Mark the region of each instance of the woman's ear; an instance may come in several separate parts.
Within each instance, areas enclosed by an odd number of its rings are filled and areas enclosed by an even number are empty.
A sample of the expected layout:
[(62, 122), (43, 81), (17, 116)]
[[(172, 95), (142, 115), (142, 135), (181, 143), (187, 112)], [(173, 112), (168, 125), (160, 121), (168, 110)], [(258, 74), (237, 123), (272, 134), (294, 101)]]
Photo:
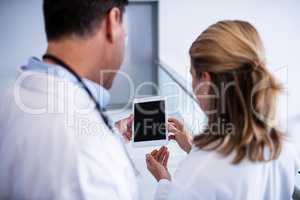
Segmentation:
[(120, 33), (120, 26), (122, 26), (122, 14), (120, 9), (115, 7), (111, 9), (106, 17), (106, 35), (109, 41), (113, 43), (117, 40), (118, 36)]
[(212, 81), (211, 80), (211, 76), (209, 72), (202, 72), (201, 75), (201, 81), (208, 82)]

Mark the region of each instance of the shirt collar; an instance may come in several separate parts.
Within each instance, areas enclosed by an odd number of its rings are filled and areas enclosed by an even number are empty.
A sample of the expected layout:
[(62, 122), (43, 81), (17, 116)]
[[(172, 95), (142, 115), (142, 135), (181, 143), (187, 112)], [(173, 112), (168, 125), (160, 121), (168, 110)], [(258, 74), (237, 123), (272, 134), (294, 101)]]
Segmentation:
[[(35, 57), (31, 57), (33, 58), (30, 58), (27, 64), (27, 65), (20, 67), (24, 70), (29, 70), (36, 71), (53, 75), (60, 78), (66, 79), (70, 81), (79, 86), (81, 86), (79, 82), (77, 81), (76, 77), (67, 70), (60, 66), (55, 64), (51, 64), (43, 62), (37, 58)], [(83, 79), (83, 81), (86, 85), (92, 94), (98, 101), (101, 107), (102, 108), (106, 108), (109, 103), (110, 99), (110, 95), (109, 91), (99, 84), (87, 79)]]
[(97, 99), (101, 107), (102, 108), (106, 108), (108, 106), (110, 99), (110, 95), (109, 91), (99, 84), (87, 79), (83, 79), (84, 82), (91, 92), (93, 96)]

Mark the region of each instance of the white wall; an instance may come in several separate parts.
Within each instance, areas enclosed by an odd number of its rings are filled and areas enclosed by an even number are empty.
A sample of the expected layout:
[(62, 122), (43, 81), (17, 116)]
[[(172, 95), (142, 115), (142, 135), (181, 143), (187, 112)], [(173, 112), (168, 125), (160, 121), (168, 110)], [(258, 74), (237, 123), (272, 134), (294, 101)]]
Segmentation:
[(29, 56), (36, 56), (41, 57), (42, 53), (45, 52), (46, 46), (46, 37), (44, 32), (42, 12), (42, 0), (30, 0), (30, 4), (28, 1), (8, 0), (1, 0), (0, 3), (0, 69), (0, 90), (6, 87), (6, 85), (13, 81), (14, 75), (21, 66), (27, 63)]
[(40, 0), (21, 1), (13, 0), (1, 0), (0, 5), (0, 23), (1, 27), (0, 48), (0, 56), (1, 54), (0, 65), (1, 73), (12, 73), (22, 65), (25, 64), (29, 57), (34, 55), (39, 56), (45, 51), (46, 45), (46, 39), (44, 31), (42, 9), (42, 1)]
[[(300, 98), (300, 94), (298, 91), (298, 75), (300, 72), (299, 60), (300, 44), (300, 0), (244, 0), (228, 0), (224, 1), (214, 0), (204, 1), (206, 0), (190, 0), (186, 1), (178, 0), (160, 0), (160, 6), (159, 13), (160, 17), (159, 38), (160, 39), (159, 54), (160, 59), (172, 67), (183, 76), (188, 77), (188, 70), (189, 62), (188, 51), (190, 46), (200, 33), (206, 29), (210, 25), (220, 20), (229, 19), (240, 19), (249, 21), (258, 29), (264, 41), (267, 53), (268, 66), (274, 72), (287, 66), (288, 70), (289, 101), (288, 104), (290, 117), (300, 113), (300, 106), (297, 105)], [(280, 70), (279, 76), (282, 82), (286, 83), (287, 79), (286, 74), (286, 70)]]

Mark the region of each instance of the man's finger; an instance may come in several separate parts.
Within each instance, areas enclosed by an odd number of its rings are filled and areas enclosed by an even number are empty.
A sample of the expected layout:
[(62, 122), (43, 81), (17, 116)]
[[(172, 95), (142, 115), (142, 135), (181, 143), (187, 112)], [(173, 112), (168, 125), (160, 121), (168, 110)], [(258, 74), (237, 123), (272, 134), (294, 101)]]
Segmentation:
[(133, 119), (134, 119), (132, 114), (128, 117), (127, 122), (127, 127), (132, 127)]
[(127, 134), (126, 136), (128, 141), (132, 141), (131, 140), (132, 136), (131, 138), (132, 135), (131, 134)]
[(132, 137), (132, 132), (127, 130), (126, 135), (127, 137), (131, 139)]

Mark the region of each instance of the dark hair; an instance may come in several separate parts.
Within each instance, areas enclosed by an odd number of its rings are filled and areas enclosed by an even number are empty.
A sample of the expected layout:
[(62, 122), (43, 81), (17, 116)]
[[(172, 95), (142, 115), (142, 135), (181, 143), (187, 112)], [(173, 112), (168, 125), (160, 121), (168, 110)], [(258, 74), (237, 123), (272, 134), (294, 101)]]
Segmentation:
[(85, 36), (93, 33), (95, 29), (99, 27), (103, 19), (110, 10), (115, 7), (120, 8), (123, 13), (125, 8), (128, 3), (128, 0), (44, 0), (43, 5), (43, 9), (45, 21), (45, 28), (48, 41), (58, 39), (67, 35), (74, 34), (81, 36)]

